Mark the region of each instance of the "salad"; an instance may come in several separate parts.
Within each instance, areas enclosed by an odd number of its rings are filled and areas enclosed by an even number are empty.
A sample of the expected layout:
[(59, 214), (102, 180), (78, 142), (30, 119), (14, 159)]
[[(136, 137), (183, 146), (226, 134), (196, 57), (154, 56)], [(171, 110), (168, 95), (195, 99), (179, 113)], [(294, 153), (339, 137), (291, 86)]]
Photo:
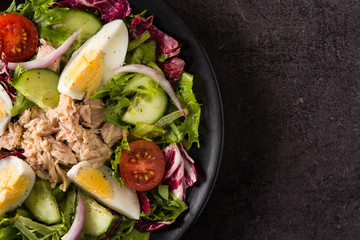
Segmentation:
[(49, 239), (134, 239), (150, 239), (150, 233), (172, 224), (188, 207), (186, 203), (186, 189), (196, 183), (197, 177), (194, 161), (187, 152), (192, 146), (199, 147), (199, 127), (201, 108), (192, 90), (194, 76), (184, 71), (185, 63), (179, 56), (182, 47), (176, 40), (153, 25), (154, 16), (148, 16), (146, 12), (135, 14), (127, 0), (26, 0), (19, 5), (15, 1), (0, 15), (0, 49), (1, 55), (0, 70), (0, 239), (28, 239), (32, 240)]

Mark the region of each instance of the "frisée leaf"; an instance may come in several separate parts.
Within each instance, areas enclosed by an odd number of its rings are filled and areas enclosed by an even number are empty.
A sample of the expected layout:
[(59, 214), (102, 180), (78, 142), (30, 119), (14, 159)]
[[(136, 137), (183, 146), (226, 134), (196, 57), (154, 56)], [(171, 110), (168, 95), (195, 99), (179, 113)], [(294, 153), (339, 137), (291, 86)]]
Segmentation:
[(151, 232), (157, 230), (166, 226), (174, 222), (177, 217), (184, 211), (189, 207), (186, 204), (186, 203), (177, 198), (173, 193), (169, 191), (169, 187), (161, 184), (157, 187), (147, 192), (144, 192), (150, 203), (150, 212), (146, 213), (142, 211), (140, 220), (136, 221), (136, 226), (139, 231), (144, 232)]
[(189, 111), (186, 118), (183, 122), (175, 121), (169, 125), (171, 129), (168, 134), (164, 135), (164, 142), (182, 142), (182, 143), (186, 149), (190, 149), (193, 143), (196, 143), (199, 148), (199, 134), (198, 129), (200, 121), (201, 113), (201, 105), (197, 101), (196, 97), (192, 89), (193, 85), (193, 75), (183, 72), (180, 80), (174, 83), (174, 88), (181, 105)]
[[(129, 219), (123, 216), (120, 220), (120, 224), (119, 226), (114, 233), (110, 235), (109, 240), (149, 240), (150, 238), (150, 233), (143, 233), (138, 231), (135, 227), (135, 220)], [(101, 240), (103, 240), (102, 237)]]

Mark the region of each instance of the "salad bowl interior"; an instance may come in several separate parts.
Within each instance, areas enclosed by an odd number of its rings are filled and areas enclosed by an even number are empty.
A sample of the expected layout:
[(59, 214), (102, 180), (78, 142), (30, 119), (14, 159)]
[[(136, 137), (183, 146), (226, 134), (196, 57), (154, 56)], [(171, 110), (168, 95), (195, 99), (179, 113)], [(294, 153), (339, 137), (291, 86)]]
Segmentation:
[[(194, 35), (181, 17), (163, 0), (129, 0), (131, 6), (134, 11), (139, 13), (147, 9), (147, 15), (154, 15), (154, 25), (166, 33), (178, 40), (182, 45), (182, 51), (180, 55), (186, 62), (185, 70), (194, 75), (194, 91), (202, 107), (202, 113), (199, 131), (200, 137), (200, 147), (193, 146), (189, 151), (189, 155), (194, 159), (196, 168), (198, 173), (198, 179), (195, 185), (187, 190), (187, 195), (186, 202), (188, 205), (188, 210), (177, 219), (175, 223), (151, 234), (151, 239), (156, 240), (172, 240), (179, 239), (198, 217), (203, 209), (210, 195), (215, 182), (220, 165), (223, 145), (223, 116), (221, 99), (215, 75), (210, 62), (205, 52)], [(0, 3), (0, 8), (3, 12), (11, 4), (12, 0), (2, 0)], [(16, 1), (18, 4), (22, 1)]]

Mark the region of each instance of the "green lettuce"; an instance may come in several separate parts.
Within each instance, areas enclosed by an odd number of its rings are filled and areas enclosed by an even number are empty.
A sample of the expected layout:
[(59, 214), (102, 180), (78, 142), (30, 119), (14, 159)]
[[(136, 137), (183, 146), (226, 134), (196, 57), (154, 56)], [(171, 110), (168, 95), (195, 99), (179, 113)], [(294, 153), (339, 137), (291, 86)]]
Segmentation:
[[(47, 239), (52, 240), (56, 240), (60, 239), (60, 236), (64, 234), (67, 230), (63, 224), (59, 224), (48, 226), (44, 224), (37, 222), (26, 216), (22, 216), (21, 211), (17, 211), (16, 216), (9, 218), (0, 218), (0, 239), (21, 239), (38, 240)], [(22, 210), (22, 212), (26, 212), (26, 210)]]
[[(196, 143), (199, 148), (199, 134), (198, 130), (200, 121), (201, 113), (201, 105), (197, 101), (196, 97), (193, 91), (193, 75), (186, 72), (183, 72), (180, 80), (174, 83), (174, 88), (178, 98), (183, 108), (186, 108), (188, 111), (187, 117), (183, 121), (179, 120), (174, 121), (173, 123), (169, 124), (170, 130), (165, 136), (163, 142), (182, 142), (185, 148), (188, 149), (192, 146), (193, 143)], [(175, 106), (172, 106), (172, 109), (175, 109)]]
[(118, 74), (114, 76), (109, 80), (109, 84), (107, 87), (93, 95), (92, 98), (97, 99), (104, 98), (106, 99), (105, 120), (109, 122), (118, 127), (125, 128), (125, 129), (129, 127), (129, 125), (121, 121), (121, 118), (126, 111), (131, 102), (129, 97), (130, 93), (122, 93), (129, 80), (134, 74)]
[(130, 52), (136, 48), (138, 47), (149, 39), (151, 35), (150, 34), (148, 31), (145, 31), (144, 33), (137, 38), (129, 42), (127, 51)]
[(109, 80), (109, 84), (107, 87), (93, 95), (92, 98), (97, 99), (102, 98), (106, 101), (105, 117), (105, 121), (109, 122), (118, 127), (126, 129), (130, 128), (130, 125), (122, 121), (122, 117), (125, 113), (137, 94), (141, 94), (149, 96), (157, 95), (160, 90), (158, 84), (145, 75), (136, 73), (134, 74), (121, 73), (114, 76)]
[(13, 225), (13, 221), (11, 219), (3, 218), (4, 219), (0, 220), (0, 239), (9, 240), (22, 239), (22, 238), (18, 229)]
[(39, 31), (40, 37), (50, 41), (57, 46), (61, 44), (71, 35), (71, 31), (58, 27), (61, 22), (61, 18), (70, 10), (67, 8), (51, 8), (51, 5), (57, 0), (25, 0), (25, 2), (16, 6), (15, 0), (6, 11), (7, 12), (17, 13), (26, 17), (32, 20), (36, 24)]
[(129, 137), (137, 139), (152, 140), (157, 137), (162, 136), (166, 133), (166, 130), (158, 126), (142, 122), (137, 122), (135, 128), (131, 129), (130, 131), (130, 135)]
[(175, 197), (175, 195), (169, 190), (169, 186), (160, 184), (152, 190), (144, 192), (148, 198), (150, 202), (150, 213), (146, 213), (142, 212), (141, 215), (141, 220), (160, 221), (170, 221), (174, 220), (183, 212), (189, 208), (186, 203)]
[(146, 64), (152, 62), (154, 62), (156, 58), (156, 41), (154, 40), (150, 40), (150, 41), (143, 43), (134, 50), (126, 55), (126, 63), (133, 64)]
[(189, 113), (187, 117), (183, 123), (179, 127), (180, 133), (181, 131), (184, 137), (182, 142), (185, 148), (189, 149), (193, 143), (196, 143), (199, 148), (199, 134), (198, 129), (200, 121), (201, 113), (201, 105), (197, 101), (195, 94), (193, 92), (193, 75), (190, 74), (183, 71), (180, 81), (176, 82), (176, 85), (178, 97), (181, 103), (184, 107), (189, 109)]
[(135, 220), (130, 219), (125, 217), (121, 217), (120, 220), (120, 224), (119, 226), (114, 233), (110, 235), (109, 240), (149, 240), (150, 238), (150, 233), (148, 232), (143, 233), (138, 231), (135, 227)]
[(113, 156), (110, 161), (112, 169), (113, 169), (113, 177), (119, 181), (120, 186), (123, 186), (123, 181), (120, 175), (118, 166), (120, 161), (122, 150), (127, 149), (125, 150), (130, 150), (129, 144), (126, 138), (123, 138), (121, 142), (121, 143), (116, 146), (114, 151)]

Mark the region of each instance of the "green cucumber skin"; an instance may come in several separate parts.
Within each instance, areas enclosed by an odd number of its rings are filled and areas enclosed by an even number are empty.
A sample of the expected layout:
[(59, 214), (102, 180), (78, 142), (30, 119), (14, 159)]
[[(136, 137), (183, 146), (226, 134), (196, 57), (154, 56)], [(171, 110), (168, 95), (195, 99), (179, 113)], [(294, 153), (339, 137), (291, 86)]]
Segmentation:
[(112, 226), (114, 222), (116, 219), (116, 217), (110, 213), (107, 209), (99, 204), (93, 199), (83, 194), (85, 207), (86, 210), (85, 221), (84, 225), (83, 230), (86, 235), (93, 236), (99, 236), (103, 234), (109, 230)]
[(137, 122), (143, 122), (151, 124), (155, 123), (159, 119), (163, 116), (167, 108), (168, 100), (166, 93), (162, 91), (161, 93), (159, 90), (159, 94), (152, 96), (148, 99), (144, 99), (145, 97), (141, 94), (136, 94), (131, 103), (128, 109), (122, 117), (122, 121), (129, 124), (136, 125)]
[(58, 204), (55, 198), (51, 193), (50, 183), (44, 180), (36, 179), (34, 186), (28, 197), (24, 203), (25, 207), (31, 212), (34, 217), (42, 222), (49, 224), (53, 224), (61, 222), (62, 220)]
[(61, 21), (62, 27), (62, 28), (67, 29), (73, 32), (78, 31), (76, 30), (82, 29), (76, 41), (85, 41), (92, 36), (101, 29), (102, 25), (101, 21), (94, 15), (90, 13), (85, 11), (72, 9), (67, 12), (60, 21)]
[(150, 124), (154, 123), (163, 116), (166, 110), (168, 102), (168, 98), (164, 90), (159, 87), (152, 79), (142, 74), (135, 74), (132, 78), (127, 84), (123, 91), (124, 92), (138, 91), (140, 89), (149, 89), (153, 92), (151, 97), (145, 95), (140, 92), (136, 93), (132, 100), (130, 105), (124, 115), (123, 115), (121, 120), (126, 123), (134, 125), (138, 122), (144, 122)]
[(56, 107), (59, 102), (59, 98), (60, 94), (57, 89), (59, 78), (59, 74), (50, 70), (46, 69), (34, 69), (23, 72), (20, 76), (12, 85), (27, 98), (44, 110), (47, 111)]

